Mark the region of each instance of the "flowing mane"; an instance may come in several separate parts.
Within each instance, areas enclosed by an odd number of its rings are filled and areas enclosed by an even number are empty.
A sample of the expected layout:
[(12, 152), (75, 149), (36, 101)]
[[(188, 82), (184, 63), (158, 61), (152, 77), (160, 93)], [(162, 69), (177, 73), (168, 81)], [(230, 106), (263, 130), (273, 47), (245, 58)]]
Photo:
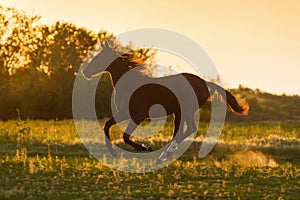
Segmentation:
[(127, 52), (123, 53), (120, 57), (125, 60), (127, 66), (132, 69), (133, 68), (141, 66), (144, 66), (145, 64), (145, 63), (142, 58), (139, 57), (132, 52)]
[(123, 60), (125, 64), (128, 68), (130, 70), (134, 70), (137, 72), (142, 74), (143, 75), (150, 76), (150, 77), (152, 76), (151, 72), (151, 68), (149, 72), (149, 66), (145, 61), (145, 60), (137, 55), (136, 54), (136, 53), (129, 51), (125, 52), (118, 52), (119, 55), (121, 55), (120, 58), (123, 59)]

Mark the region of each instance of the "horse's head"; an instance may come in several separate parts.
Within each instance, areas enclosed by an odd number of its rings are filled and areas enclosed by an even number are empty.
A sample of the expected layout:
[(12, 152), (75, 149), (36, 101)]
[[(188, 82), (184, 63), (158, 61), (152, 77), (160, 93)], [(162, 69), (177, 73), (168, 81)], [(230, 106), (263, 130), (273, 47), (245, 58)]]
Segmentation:
[(118, 58), (118, 55), (116, 51), (112, 46), (111, 48), (106, 40), (104, 43), (101, 43), (102, 51), (96, 55), (86, 67), (82, 72), (86, 78), (91, 78), (92, 76), (102, 72), (107, 71), (107, 70), (113, 61)]

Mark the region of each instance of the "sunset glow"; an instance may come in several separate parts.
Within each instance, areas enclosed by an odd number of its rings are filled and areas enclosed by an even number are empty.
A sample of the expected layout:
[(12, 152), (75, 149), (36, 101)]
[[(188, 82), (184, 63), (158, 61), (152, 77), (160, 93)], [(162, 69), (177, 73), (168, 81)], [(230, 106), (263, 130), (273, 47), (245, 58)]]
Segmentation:
[[(162, 1), (158, 0), (150, 1), (139, 1), (135, 0), (125, 1), (100, 1), (96, 0), (76, 1), (66, 0), (62, 1), (54, 0), (41, 1), (37, 0), (20, 1), (14, 0), (0, 0), (0, 5), (22, 9), (29, 13), (40, 14), (42, 23), (51, 24), (58, 20), (70, 22), (97, 31), (103, 29), (117, 34), (134, 29), (148, 27), (154, 27), (170, 29), (188, 36), (202, 46), (214, 62), (227, 87), (236, 87), (240, 84), (253, 88), (258, 88), (273, 93), (300, 94), (300, 69), (300, 21), (300, 1), (295, 0), (281, 1), (233, 1)], [(184, 71), (189, 71), (176, 60), (169, 59), (167, 56), (158, 58), (162, 63), (177, 66)]]

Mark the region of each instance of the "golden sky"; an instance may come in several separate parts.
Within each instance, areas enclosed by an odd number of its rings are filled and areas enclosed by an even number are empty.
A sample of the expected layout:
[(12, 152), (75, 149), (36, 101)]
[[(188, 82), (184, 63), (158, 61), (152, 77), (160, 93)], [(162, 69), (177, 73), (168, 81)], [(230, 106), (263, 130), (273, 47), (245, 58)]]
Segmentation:
[[(214, 0), (210, 1), (172, 0), (153, 0), (149, 1), (133, 0), (120, 1), (82, 0), (75, 1), (67, 0), (0, 0), (0, 6), (12, 6), (30, 13), (41, 14), (43, 23), (52, 24), (56, 19), (75, 23), (93, 30), (107, 30), (116, 34), (138, 28), (153, 27), (171, 29), (187, 36), (194, 40), (205, 50), (215, 63), (221, 77), (229, 87), (236, 87), (239, 83), (254, 88), (259, 88), (273, 93), (300, 94), (300, 0), (288, 0), (284, 1), (278, 0)], [(180, 65), (180, 61), (161, 58), (161, 62), (165, 64)]]

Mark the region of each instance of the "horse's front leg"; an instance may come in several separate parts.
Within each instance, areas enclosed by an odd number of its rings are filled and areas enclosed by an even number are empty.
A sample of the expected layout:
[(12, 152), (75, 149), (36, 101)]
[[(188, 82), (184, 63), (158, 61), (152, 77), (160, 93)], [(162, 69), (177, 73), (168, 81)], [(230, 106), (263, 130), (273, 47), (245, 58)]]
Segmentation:
[(143, 120), (140, 120), (135, 122), (132, 120), (131, 120), (123, 135), (124, 142), (130, 145), (136, 149), (136, 150), (141, 151), (152, 151), (152, 149), (149, 145), (145, 144), (138, 144), (134, 142), (131, 139), (130, 141), (130, 136), (137, 127)]
[(109, 131), (110, 127), (114, 125), (115, 123), (116, 125), (116, 122), (114, 118), (110, 118), (105, 124), (104, 128), (105, 136), (106, 136), (105, 138), (105, 142), (106, 146), (110, 152), (113, 156), (116, 156), (116, 154), (112, 146), (112, 144), (110, 138), (110, 133)]
[(105, 136), (106, 136), (105, 141), (106, 146), (110, 152), (113, 156), (116, 156), (115, 150), (113, 148), (110, 138), (110, 130), (109, 132), (110, 127), (117, 123), (119, 123), (129, 118), (125, 116), (127, 115), (125, 115), (121, 113), (117, 113), (114, 117), (110, 118), (105, 124), (104, 128)]

